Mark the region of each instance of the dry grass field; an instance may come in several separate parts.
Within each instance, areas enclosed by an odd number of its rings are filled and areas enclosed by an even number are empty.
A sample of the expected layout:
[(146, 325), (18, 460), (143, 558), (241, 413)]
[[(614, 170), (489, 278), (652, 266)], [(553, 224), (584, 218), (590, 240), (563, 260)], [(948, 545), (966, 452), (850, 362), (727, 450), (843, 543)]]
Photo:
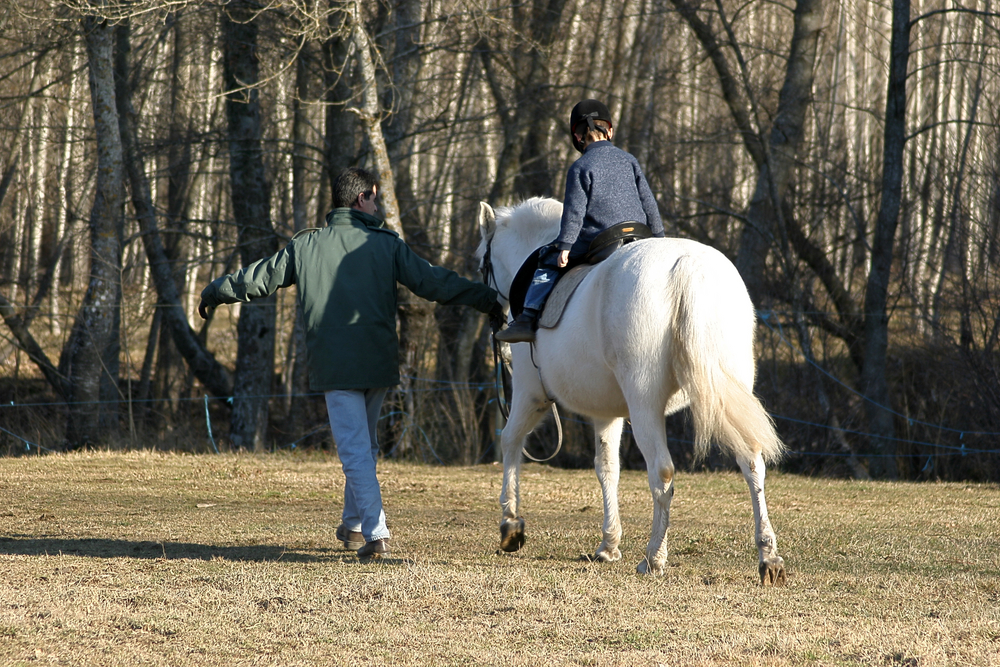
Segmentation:
[(678, 473), (671, 529), (669, 574), (659, 579), (635, 575), (652, 512), (644, 473), (622, 473), (622, 514), (625, 525), (624, 561), (597, 565), (581, 557), (597, 547), (602, 508), (594, 472), (526, 466), (523, 492), (529, 539), (520, 553), (497, 555), (499, 467), (442, 468), (387, 462), (380, 470), (394, 538), (392, 559), (363, 565), (335, 541), (343, 479), (337, 458), (320, 455), (193, 455), (91, 453), (0, 460), (0, 662), (4, 665), (789, 665), (1000, 665), (1000, 490), (995, 485), (863, 483), (770, 475), (769, 505), (790, 576), (785, 589), (758, 588), (749, 497), (739, 474)]

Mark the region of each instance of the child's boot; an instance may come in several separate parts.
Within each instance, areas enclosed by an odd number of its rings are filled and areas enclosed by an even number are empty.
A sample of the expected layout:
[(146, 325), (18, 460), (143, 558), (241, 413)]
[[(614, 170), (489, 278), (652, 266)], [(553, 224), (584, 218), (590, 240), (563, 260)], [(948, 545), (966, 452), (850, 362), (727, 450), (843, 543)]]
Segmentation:
[(500, 331), (495, 334), (495, 339), (501, 342), (511, 343), (528, 342), (534, 342), (536, 337), (535, 331), (537, 324), (538, 312), (532, 309), (525, 308), (507, 328)]

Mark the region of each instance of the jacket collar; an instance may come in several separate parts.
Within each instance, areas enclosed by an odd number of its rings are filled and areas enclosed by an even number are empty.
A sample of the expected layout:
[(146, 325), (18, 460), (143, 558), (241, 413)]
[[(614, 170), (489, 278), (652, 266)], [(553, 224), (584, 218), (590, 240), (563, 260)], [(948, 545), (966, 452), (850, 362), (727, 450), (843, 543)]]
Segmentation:
[(328, 225), (360, 225), (373, 228), (382, 228), (384, 225), (384, 221), (354, 208), (346, 208), (336, 208), (332, 210), (327, 214), (326, 219)]

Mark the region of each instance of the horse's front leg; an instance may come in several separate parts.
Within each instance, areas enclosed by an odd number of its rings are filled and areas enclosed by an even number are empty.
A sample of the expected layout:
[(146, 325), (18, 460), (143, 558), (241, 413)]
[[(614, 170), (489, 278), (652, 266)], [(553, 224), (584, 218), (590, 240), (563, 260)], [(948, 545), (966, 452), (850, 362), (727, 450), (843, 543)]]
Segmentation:
[(595, 469), (602, 490), (604, 510), (604, 520), (602, 530), (603, 539), (594, 556), (597, 561), (610, 562), (619, 560), (622, 556), (618, 547), (621, 541), (622, 533), (618, 502), (618, 488), (620, 473), (620, 459), (619, 450), (623, 425), (623, 420), (619, 418), (606, 421), (594, 418), (595, 440)]
[(550, 405), (543, 397), (531, 395), (528, 391), (521, 391), (521, 395), (515, 392), (510, 414), (501, 436), (501, 446), (504, 470), (500, 501), (502, 513), (500, 528), (501, 538), (500, 546), (503, 551), (512, 552), (519, 550), (525, 541), (525, 521), (519, 514), (520, 497), (519, 488), (519, 479), (522, 460), (522, 450), (526, 437), (548, 411)]
[(738, 456), (738, 463), (750, 490), (755, 522), (755, 541), (759, 554), (759, 572), (762, 586), (782, 586), (787, 582), (783, 559), (778, 554), (776, 537), (769, 520), (764, 491), (765, 467), (762, 456), (758, 454), (751, 460)]

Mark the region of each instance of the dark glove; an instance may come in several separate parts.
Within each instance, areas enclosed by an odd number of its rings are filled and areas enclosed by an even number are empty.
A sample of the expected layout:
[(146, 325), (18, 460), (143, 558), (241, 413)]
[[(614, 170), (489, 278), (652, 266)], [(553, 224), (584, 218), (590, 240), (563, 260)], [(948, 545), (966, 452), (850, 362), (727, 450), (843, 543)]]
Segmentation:
[(505, 319), (502, 305), (498, 302), (495, 301), (488, 314), (490, 324), (493, 331), (498, 331), (501, 327)]
[(204, 298), (200, 302), (198, 308), (198, 313), (202, 319), (208, 319), (209, 313), (214, 307), (208, 305)]

